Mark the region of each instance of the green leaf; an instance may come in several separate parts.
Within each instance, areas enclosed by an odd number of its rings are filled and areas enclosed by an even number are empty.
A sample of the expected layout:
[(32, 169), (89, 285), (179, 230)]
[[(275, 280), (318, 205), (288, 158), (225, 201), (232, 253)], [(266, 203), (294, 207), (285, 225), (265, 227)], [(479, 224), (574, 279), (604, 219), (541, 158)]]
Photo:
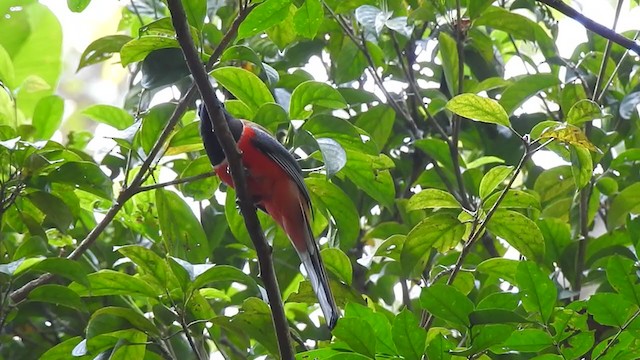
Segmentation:
[(516, 283), (519, 288), (522, 295), (522, 302), (525, 309), (530, 312), (535, 312), (540, 314), (543, 322), (547, 323), (551, 315), (555, 305), (557, 297), (557, 290), (554, 284), (549, 278), (540, 268), (538, 264), (530, 261), (520, 262), (516, 274)]
[(370, 308), (366, 306), (351, 302), (345, 306), (345, 318), (355, 318), (365, 320), (371, 327), (374, 332), (376, 339), (376, 350), (378, 353), (393, 354), (397, 354), (397, 350), (392, 338), (392, 328), (389, 320), (382, 312), (375, 312)]
[(504, 160), (498, 157), (492, 156), (483, 156), (471, 161), (466, 163), (466, 168), (468, 169), (472, 169), (480, 167), (485, 165), (498, 163), (496, 164), (503, 164)]
[(324, 18), (324, 12), (320, 0), (305, 0), (304, 3), (296, 12), (293, 19), (294, 27), (295, 31), (300, 35), (309, 38), (314, 38)]
[(65, 232), (73, 222), (74, 218), (72, 213), (68, 206), (64, 202), (63, 200), (56, 196), (43, 191), (35, 191), (24, 196), (27, 198), (41, 211), (45, 214), (45, 222), (54, 224), (60, 231)]
[(145, 357), (146, 348), (147, 334), (139, 331), (133, 331), (130, 336), (123, 338), (118, 338), (118, 339), (109, 358), (111, 360), (116, 360), (139, 359)]
[(241, 60), (248, 61), (259, 67), (262, 66), (262, 61), (258, 55), (254, 50), (247, 46), (243, 45), (235, 45), (226, 49), (220, 58), (220, 62), (223, 62), (235, 60)]
[(575, 182), (578, 189), (584, 188), (590, 181), (593, 175), (593, 164), (591, 155), (589, 150), (583, 148), (572, 146), (570, 150), (571, 156), (572, 170), (573, 178)]
[(98, 39), (89, 44), (80, 57), (80, 60), (76, 72), (85, 67), (105, 61), (111, 58), (116, 53), (120, 52), (122, 46), (132, 40), (131, 36), (123, 35), (110, 35)]
[(346, 149), (347, 155), (347, 163), (339, 175), (351, 181), (368, 195), (377, 201), (383, 206), (392, 207), (395, 196), (395, 189), (393, 179), (390, 173), (387, 169), (392, 168), (394, 165), (390, 158), (383, 154), (375, 156), (363, 153), (363, 152)]
[(47, 140), (52, 136), (59, 127), (62, 121), (62, 117), (64, 112), (64, 103), (63, 99), (56, 95), (50, 95), (39, 100), (35, 108), (32, 123), (35, 128), (34, 138), (38, 140)]
[(90, 4), (91, 0), (67, 0), (67, 5), (69, 9), (73, 12), (78, 13), (82, 12), (86, 7)]
[(73, 351), (77, 348), (79, 344), (84, 343), (83, 337), (77, 336), (65, 340), (54, 346), (48, 349), (45, 353), (40, 356), (39, 360), (64, 360), (69, 359), (69, 355), (78, 356)]
[(640, 181), (627, 187), (618, 194), (613, 200), (607, 214), (607, 225), (610, 230), (625, 223), (625, 220), (629, 214), (637, 214), (640, 210)]
[(559, 124), (559, 125), (545, 129), (538, 138), (541, 139), (551, 139), (555, 140), (591, 151), (598, 152), (602, 152), (590, 142), (582, 130), (574, 125), (566, 124)]
[[(459, 92), (459, 58), (457, 49), (456, 40), (447, 33), (445, 32), (440, 32), (438, 38), (438, 42), (440, 46), (440, 54), (445, 78), (449, 93), (454, 94)], [(448, 109), (454, 112), (452, 109)]]
[(445, 191), (437, 189), (425, 189), (411, 197), (407, 205), (407, 210), (414, 210), (434, 208), (449, 208), (457, 209), (462, 208), (453, 195)]
[(112, 181), (96, 164), (89, 162), (68, 162), (51, 172), (48, 176), (48, 180), (53, 183), (62, 183), (70, 185), (108, 200), (112, 200), (113, 196)]
[[(178, 130), (169, 142), (169, 146), (164, 155), (175, 155), (192, 151), (198, 151), (203, 149), (202, 139), (200, 135), (199, 128), (200, 122), (192, 122)], [(162, 118), (156, 117), (157, 125), (164, 125), (164, 117)], [(149, 149), (151, 149), (152, 143), (148, 142)], [(153, 130), (161, 130), (161, 127), (157, 127)], [(161, 116), (170, 114), (166, 113), (164, 114), (160, 114)], [(147, 135), (146, 131), (144, 135)], [(156, 139), (154, 139), (154, 144)], [(162, 104), (161, 106), (166, 104)]]
[[(537, 209), (541, 209), (540, 199), (528, 192), (520, 190), (509, 189), (499, 206), (499, 208)], [(488, 210), (493, 206), (500, 196), (502, 192), (496, 192), (485, 200), (482, 205), (484, 210)]]
[(121, 63), (123, 67), (135, 62), (141, 61), (150, 53), (155, 50), (167, 48), (179, 48), (179, 45), (176, 39), (171, 37), (155, 35), (147, 35), (130, 41), (123, 45), (120, 50), (120, 55)]
[(297, 38), (293, 21), (293, 17), (295, 16), (296, 7), (292, 4), (288, 6), (286, 13), (281, 21), (280, 21), (266, 30), (266, 33), (269, 39), (275, 43), (277, 47), (281, 50), (283, 50), (293, 43), (294, 43)]
[(248, 298), (243, 303), (241, 313), (234, 316), (231, 323), (243, 332), (247, 334), (265, 347), (270, 352), (275, 355), (278, 354), (278, 347), (272, 320), (271, 312), (269, 306), (261, 300), (256, 298)]
[(474, 311), (474, 305), (468, 298), (454, 287), (442, 284), (435, 284), (423, 289), (420, 296), (420, 302), (421, 306), (435, 316), (452, 323), (469, 327), (471, 324), (468, 316)]
[[(31, 118), (36, 105), (41, 98), (52, 94), (57, 85), (62, 69), (62, 29), (59, 21), (55, 14), (45, 5), (37, 3), (31, 3), (20, 7), (21, 11), (12, 11), (9, 19), (3, 17), (0, 27), (0, 34), (11, 34), (11, 36), (3, 36), (9, 40), (0, 40), (0, 44), (4, 47), (11, 56), (14, 68), (15, 82), (19, 87), (16, 98), (19, 111), (27, 118)], [(17, 4), (23, 5), (24, 1)]]
[(594, 331), (584, 332), (578, 333), (571, 337), (566, 341), (566, 344), (562, 344), (561, 349), (561, 353), (565, 359), (576, 359), (581, 358), (582, 355), (586, 354), (589, 350), (593, 348), (594, 342), (595, 342)]
[(379, 149), (383, 149), (388, 140), (391, 135), (396, 116), (393, 108), (385, 104), (383, 104), (370, 108), (365, 112), (363, 112), (356, 120), (355, 125), (369, 134), (374, 142), (378, 145)]
[(470, 320), (472, 326), (488, 324), (513, 323), (530, 323), (531, 321), (523, 317), (516, 312), (504, 309), (494, 308), (496, 309), (486, 309), (476, 310), (472, 312), (469, 316)]
[(143, 61), (141, 69), (142, 73), (141, 85), (145, 89), (153, 89), (175, 83), (189, 75), (190, 73), (185, 61), (181, 49), (177, 48), (163, 48), (150, 51)]
[[(185, 196), (189, 196), (198, 201), (206, 200), (213, 197), (220, 181), (217, 177), (212, 176), (210, 177), (187, 183), (180, 185), (180, 189)], [(182, 179), (203, 174), (212, 174), (212, 167), (208, 157), (203, 155), (190, 162), (180, 175)]]
[(503, 324), (488, 324), (486, 325), (477, 325), (472, 328), (472, 347), (465, 351), (460, 352), (456, 352), (456, 355), (469, 357), (470, 355), (478, 353), (488, 348), (503, 342), (514, 332), (514, 326)]
[(151, 150), (169, 119), (175, 109), (176, 105), (171, 103), (162, 103), (151, 108), (142, 120), (142, 124), (138, 132), (138, 140), (142, 148), (146, 154), (149, 154)]
[(567, 115), (566, 120), (567, 123), (573, 125), (577, 125), (594, 120), (603, 118), (603, 114), (598, 104), (591, 100), (584, 99), (577, 102), (572, 106)]
[(450, 153), (449, 147), (445, 141), (440, 139), (432, 138), (427, 138), (425, 139), (421, 139), (414, 142), (415, 146), (440, 163), (446, 169), (453, 169), (453, 162)]
[(473, 19), (476, 18), (483, 13), (483, 11), (487, 9), (493, 2), (492, 0), (477, 0), (469, 2), (468, 7), (468, 11), (469, 17)]
[(518, 39), (522, 39), (538, 43), (544, 55), (548, 58), (557, 54), (557, 50), (552, 39), (550, 37), (540, 25), (526, 17), (517, 13), (508, 11), (499, 7), (491, 7), (483, 12), (481, 16), (474, 20), (474, 26), (484, 26), (503, 31)]
[[(211, 74), (218, 82), (236, 97), (243, 102), (255, 113), (263, 104), (275, 102), (271, 93), (267, 87), (256, 75), (249, 71), (242, 68), (234, 67), (221, 67), (212, 71)], [(250, 14), (255, 14), (257, 9)], [(257, 8), (266, 4), (264, 3)]]
[(436, 248), (443, 252), (455, 247), (462, 238), (465, 231), (465, 226), (453, 215), (449, 213), (437, 213), (423, 220), (412, 229), (407, 236), (401, 255), (401, 264), (404, 273), (412, 277), (420, 274), (424, 268), (430, 252), (431, 248)]
[(480, 184), (479, 190), (480, 198), (485, 199), (495, 191), (509, 176), (513, 171), (514, 167), (510, 166), (499, 165), (489, 170), (483, 177)]
[(631, 301), (640, 306), (640, 286), (638, 282), (637, 269), (633, 261), (619, 255), (614, 255), (609, 258), (606, 269), (607, 279), (613, 288), (619, 293), (623, 295), (626, 299)]
[(117, 295), (140, 296), (155, 298), (160, 294), (158, 291), (139, 278), (111, 270), (105, 269), (88, 275), (89, 286), (84, 286), (76, 282), (70, 283), (69, 288), (77, 293), (82, 297)]
[(502, 125), (507, 127), (511, 126), (508, 116), (504, 109), (499, 103), (494, 100), (486, 98), (473, 94), (461, 94), (448, 101), (445, 107), (452, 112), (462, 117), (477, 121)]
[(507, 351), (530, 352), (538, 352), (543, 350), (552, 345), (553, 345), (553, 340), (549, 334), (539, 329), (524, 329), (512, 333), (510, 337), (501, 345), (502, 350)]
[(518, 267), (519, 261), (509, 259), (501, 258), (492, 258), (484, 261), (479, 264), (476, 268), (478, 272), (486, 274), (495, 276), (503, 279), (513, 284), (516, 282), (515, 274)]
[(517, 250), (524, 256), (532, 260), (543, 260), (545, 251), (545, 245), (543, 237), (537, 225), (531, 220), (525, 216), (517, 212), (509, 210), (499, 210), (494, 213), (487, 225), (487, 229), (496, 235), (502, 238)]
[(427, 334), (425, 330), (419, 325), (419, 321), (413, 313), (405, 308), (396, 316), (393, 322), (392, 331), (393, 340), (399, 353), (407, 360), (421, 360), (425, 350)]
[[(301, 129), (305, 130), (312, 134), (316, 139), (323, 138), (330, 138), (336, 141), (347, 151), (358, 151), (369, 155), (378, 156), (382, 158), (379, 154), (380, 152), (372, 142), (363, 142), (361, 138), (362, 131), (356, 127), (347, 120), (324, 114), (313, 116), (305, 122)], [(384, 168), (388, 168), (393, 167), (392, 161), (384, 162)], [(349, 167), (355, 164), (348, 163)], [(367, 168), (372, 168), (371, 163)]]
[(261, 106), (257, 111), (252, 119), (252, 121), (264, 127), (269, 130), (274, 134), (280, 124), (288, 122), (289, 118), (284, 108), (278, 104), (274, 103), (266, 103)]
[(238, 30), (238, 39), (246, 38), (257, 34), (270, 28), (283, 20), (287, 17), (291, 0), (266, 0), (260, 4), (253, 10), (249, 14), (241, 24)]
[(216, 265), (211, 267), (196, 277), (189, 285), (189, 289), (193, 290), (198, 289), (207, 284), (220, 281), (227, 282), (233, 281), (234, 282), (238, 282), (256, 290), (258, 289), (258, 285), (251, 277), (240, 270), (234, 267), (226, 265)]
[(347, 162), (347, 158), (346, 152), (338, 142), (330, 138), (317, 138), (316, 141), (322, 155), (322, 159), (325, 165), (325, 169), (327, 178), (330, 178), (343, 169)]
[(553, 74), (542, 74), (524, 75), (511, 85), (506, 88), (502, 94), (499, 103), (505, 110), (508, 115), (512, 115), (526, 100), (536, 95), (540, 91), (547, 89), (554, 86), (559, 85), (560, 82), (557, 76)]
[(131, 126), (134, 122), (133, 116), (123, 109), (109, 105), (93, 105), (81, 111), (83, 115), (85, 115), (93, 120), (109, 125), (119, 130), (123, 130)]
[(313, 112), (313, 107), (318, 106), (333, 109), (342, 109), (347, 105), (343, 97), (336, 89), (325, 83), (313, 81), (307, 81), (296, 87), (291, 95), (289, 110), (290, 119), (307, 119)]
[(352, 282), (353, 272), (352, 266), (350, 261), (346, 254), (339, 249), (335, 248), (326, 248), (321, 251), (321, 257), (325, 266), (328, 271), (332, 273), (341, 281), (351, 286)]
[(160, 227), (165, 245), (168, 251), (171, 255), (186, 259), (193, 262), (202, 262), (210, 256), (209, 245), (204, 230), (191, 209), (181, 197), (175, 193), (164, 189), (156, 189), (156, 202)]
[(88, 287), (90, 284), (87, 275), (88, 273), (85, 267), (77, 261), (71, 260), (64, 258), (46, 258), (34, 265), (30, 270), (39, 272), (55, 274), (71, 280)]
[(370, 325), (365, 320), (357, 318), (350, 318), (346, 317), (339, 320), (335, 329), (333, 329), (332, 333), (336, 338), (345, 342), (352, 350), (369, 357), (374, 358), (376, 353), (376, 337), (374, 332)]
[(117, 248), (117, 251), (128, 258), (138, 266), (138, 272), (142, 275), (147, 275), (154, 279), (161, 288), (164, 289), (172, 290), (180, 287), (178, 280), (174, 275), (171, 269), (165, 260), (151, 250), (141, 246), (135, 245), (128, 245)]
[(206, 15), (207, 7), (207, 0), (190, 0), (183, 3), (184, 9), (187, 17), (188, 23), (199, 31), (201, 31), (203, 26)]
[(13, 64), (11, 58), (9, 54), (1, 44), (0, 46), (0, 78), (2, 83), (11, 89), (15, 86), (14, 81), (15, 83), (15, 73)]
[(330, 213), (336, 224), (338, 237), (340, 248), (346, 251), (352, 248), (355, 244), (360, 232), (359, 215), (353, 201), (339, 187), (325, 179), (318, 177), (309, 177), (304, 180), (313, 198), (315, 205), (325, 209)]
[(92, 315), (90, 321), (95, 321), (99, 318), (104, 316), (107, 317), (117, 317), (125, 320), (137, 329), (156, 336), (160, 335), (159, 329), (149, 320), (139, 312), (132, 309), (120, 307), (104, 307), (95, 311)]
[(86, 311), (86, 308), (79, 295), (65, 286), (53, 284), (46, 284), (38, 287), (31, 291), (27, 297), (29, 301), (45, 302), (68, 307), (75, 310)]

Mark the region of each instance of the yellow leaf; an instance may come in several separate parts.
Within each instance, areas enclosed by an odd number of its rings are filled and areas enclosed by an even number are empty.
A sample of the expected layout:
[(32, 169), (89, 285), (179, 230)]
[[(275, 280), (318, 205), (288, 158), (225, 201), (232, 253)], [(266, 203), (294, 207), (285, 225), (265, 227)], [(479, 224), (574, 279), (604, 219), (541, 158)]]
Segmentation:
[(539, 138), (542, 139), (552, 139), (560, 141), (564, 143), (572, 145), (596, 152), (601, 153), (601, 152), (595, 145), (590, 142), (582, 130), (576, 126), (568, 124), (561, 124), (556, 126), (545, 129), (541, 134)]

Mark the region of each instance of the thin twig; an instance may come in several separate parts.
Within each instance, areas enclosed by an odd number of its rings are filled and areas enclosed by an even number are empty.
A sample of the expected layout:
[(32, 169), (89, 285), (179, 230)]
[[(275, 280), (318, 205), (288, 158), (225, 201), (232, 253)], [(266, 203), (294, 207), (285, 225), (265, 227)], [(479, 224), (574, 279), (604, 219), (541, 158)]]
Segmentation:
[(137, 189), (137, 193), (148, 191), (160, 188), (187, 183), (193, 182), (215, 176), (216, 174), (213, 172), (205, 173), (188, 177), (176, 179), (171, 181), (145, 186), (142, 186)]
[(640, 46), (637, 42), (627, 38), (604, 26), (586, 17), (560, 0), (536, 0), (539, 2), (547, 5), (557, 10), (567, 16), (575, 20), (591, 31), (624, 47), (635, 52), (636, 54), (640, 54)]
[(261, 276), (266, 289), (276, 333), (281, 357), (286, 360), (294, 359), (294, 354), (289, 333), (289, 329), (282, 302), (273, 264), (271, 248), (266, 240), (256, 213), (256, 209), (246, 186), (246, 181), (242, 158), (225, 118), (221, 105), (210, 82), (209, 77), (201, 63), (192, 39), (184, 10), (180, 0), (168, 0), (167, 2), (178, 41), (183, 52), (188, 67), (201, 94), (213, 125), (215, 135), (218, 139), (228, 162), (231, 175), (237, 195), (241, 212), (244, 218), (246, 227), (257, 253)]

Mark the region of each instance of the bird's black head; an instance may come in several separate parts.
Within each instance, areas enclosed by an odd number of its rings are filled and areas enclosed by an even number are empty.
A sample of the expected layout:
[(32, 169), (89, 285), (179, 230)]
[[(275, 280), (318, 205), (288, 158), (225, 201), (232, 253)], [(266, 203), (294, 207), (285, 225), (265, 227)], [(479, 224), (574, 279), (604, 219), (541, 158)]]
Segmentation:
[[(213, 166), (218, 165), (225, 160), (225, 156), (221, 146), (214, 132), (210, 116), (205, 106), (201, 103), (198, 110), (200, 121), (200, 132), (206, 152)], [(241, 121), (230, 114), (222, 107), (221, 109), (223, 113), (235, 140), (238, 141), (242, 133), (243, 125)]]

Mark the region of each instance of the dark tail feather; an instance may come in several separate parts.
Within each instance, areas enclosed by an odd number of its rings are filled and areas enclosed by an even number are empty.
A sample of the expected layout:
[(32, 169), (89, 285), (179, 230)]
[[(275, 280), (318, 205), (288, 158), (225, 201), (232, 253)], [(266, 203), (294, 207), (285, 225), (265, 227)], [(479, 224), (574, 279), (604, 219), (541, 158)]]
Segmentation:
[(301, 203), (301, 209), (303, 216), (303, 220), (306, 225), (306, 229), (305, 233), (306, 237), (305, 241), (307, 248), (307, 252), (299, 252), (300, 259), (306, 270), (310, 282), (313, 289), (316, 294), (318, 301), (328, 326), (331, 330), (334, 328), (339, 317), (340, 313), (333, 296), (329, 284), (329, 280), (324, 265), (320, 256), (319, 248), (312, 234), (309, 218), (309, 213), (311, 210), (307, 208)]
[(316, 294), (320, 306), (328, 326), (331, 330), (334, 328), (340, 315), (339, 309), (338, 309), (329, 286), (329, 281), (319, 253), (316, 248), (312, 250), (299, 255), (308, 275), (309, 280), (313, 289)]

